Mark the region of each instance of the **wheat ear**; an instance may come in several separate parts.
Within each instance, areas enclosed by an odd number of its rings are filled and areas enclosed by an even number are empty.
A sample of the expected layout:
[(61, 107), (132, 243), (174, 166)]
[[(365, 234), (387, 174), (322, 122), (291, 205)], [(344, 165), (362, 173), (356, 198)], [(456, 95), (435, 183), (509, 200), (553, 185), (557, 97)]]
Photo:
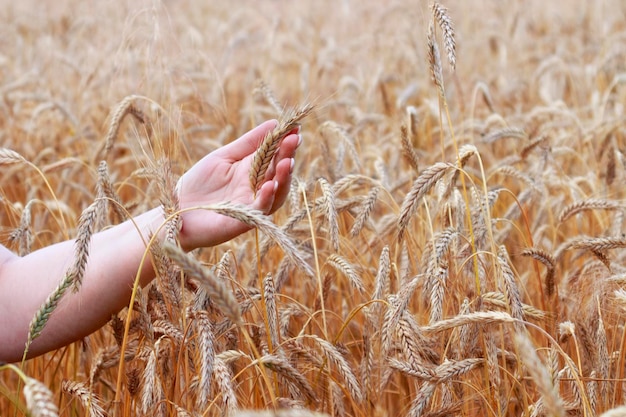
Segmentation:
[(443, 78), (443, 73), (439, 48), (436, 41), (434, 32), (434, 28), (431, 22), (429, 29), (427, 39), (428, 54), (429, 64), (433, 81), (438, 88), (440, 96), (444, 97), (445, 93)]
[(550, 297), (554, 294), (555, 290), (555, 279), (554, 281), (556, 266), (556, 262), (553, 256), (545, 251), (541, 249), (537, 248), (529, 248), (524, 250), (521, 254), (524, 256), (528, 256), (543, 263), (547, 268), (545, 280), (544, 278), (547, 296)]
[(276, 152), (282, 139), (290, 132), (295, 129), (300, 121), (310, 114), (314, 107), (311, 105), (306, 105), (299, 109), (290, 111), (281, 119), (276, 127), (265, 136), (261, 144), (254, 154), (253, 160), (249, 174), (250, 184), (252, 191), (256, 193), (259, 186), (262, 182), (269, 167), (270, 163)]
[(79, 401), (84, 409), (88, 411), (88, 417), (105, 417), (107, 415), (102, 406), (100, 401), (88, 388), (85, 384), (74, 381), (64, 380), (62, 383), (62, 390)]
[(449, 63), (453, 71), (456, 69), (456, 49), (455, 34), (451, 18), (450, 17), (446, 8), (437, 2), (432, 3), (432, 13), (439, 26), (442, 31), (444, 43)]
[(97, 159), (106, 159), (116, 139), (122, 122), (126, 115), (131, 114), (142, 124), (146, 124), (146, 118), (142, 111), (133, 104), (134, 101), (141, 97), (134, 95), (129, 95), (120, 102), (113, 113), (106, 137), (102, 146), (97, 153)]
[(178, 265), (187, 273), (198, 280), (204, 287), (212, 298), (212, 303), (213, 301), (227, 317), (235, 323), (241, 323), (241, 313), (237, 302), (232, 292), (228, 290), (222, 281), (218, 280), (214, 277), (204, 268), (200, 262), (171, 242), (167, 241), (163, 243), (163, 249), (167, 256), (173, 260)]
[(100, 202), (96, 201), (89, 206), (83, 213), (79, 221), (78, 232), (78, 236), (76, 241), (75, 260), (63, 279), (42, 305), (34, 316), (29, 325), (29, 333), (25, 348), (24, 357), (26, 357), (27, 352), (33, 340), (39, 337), (51, 315), (67, 290), (71, 285), (76, 292), (80, 287), (85, 270), (89, 252), (90, 239), (93, 233), (93, 225), (95, 222)]
[(32, 417), (57, 417), (59, 413), (58, 409), (53, 400), (54, 397), (52, 393), (44, 384), (33, 378), (27, 377), (23, 379), (25, 384), (23, 390), (27, 408)]
[(451, 167), (448, 163), (443, 162), (439, 162), (425, 169), (415, 181), (410, 191), (404, 199), (401, 209), (401, 213), (398, 222), (398, 238), (401, 240), (407, 226), (421, 199), (444, 175)]

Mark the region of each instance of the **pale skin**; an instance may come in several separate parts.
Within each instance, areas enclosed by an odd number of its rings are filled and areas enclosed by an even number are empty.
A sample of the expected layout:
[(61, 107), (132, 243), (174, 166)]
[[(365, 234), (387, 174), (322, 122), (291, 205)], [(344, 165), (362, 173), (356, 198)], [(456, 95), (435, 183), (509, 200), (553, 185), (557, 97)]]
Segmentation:
[[(27, 356), (32, 357), (61, 347), (87, 336), (107, 323), (111, 316), (129, 304), (132, 289), (146, 246), (138, 230), (146, 238), (164, 222), (161, 208), (155, 208), (128, 221), (96, 234), (92, 238), (90, 255), (82, 286), (77, 294), (68, 292), (50, 318), (43, 332), (31, 345)], [(242, 204), (269, 214), (275, 212), (285, 201), (289, 191), (296, 150), (302, 140), (296, 129), (284, 138), (262, 184), (255, 195), (250, 188), (249, 170), (254, 152), (267, 132), (276, 126), (277, 121), (267, 121), (231, 143), (205, 156), (184, 174), (179, 181), (179, 200), (182, 209), (222, 202)], [(30, 322), (50, 293), (54, 290), (72, 262), (74, 254), (74, 241), (70, 240), (43, 248), (23, 257), (19, 257), (0, 244), (0, 361), (15, 362), (22, 359)], [(180, 245), (187, 251), (197, 248), (214, 246), (227, 241), (249, 230), (248, 226), (236, 220), (205, 210), (193, 210), (182, 213), (182, 227), (179, 234)], [(140, 285), (145, 286), (156, 276), (149, 260), (140, 271)]]

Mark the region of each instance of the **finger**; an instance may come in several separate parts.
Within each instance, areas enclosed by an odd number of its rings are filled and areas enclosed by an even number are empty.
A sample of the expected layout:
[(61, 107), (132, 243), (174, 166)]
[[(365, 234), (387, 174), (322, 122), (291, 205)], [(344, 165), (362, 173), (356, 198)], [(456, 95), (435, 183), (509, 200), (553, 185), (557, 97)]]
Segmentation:
[(236, 140), (220, 148), (213, 153), (222, 158), (233, 162), (238, 161), (255, 152), (256, 150), (267, 133), (274, 129), (278, 123), (276, 120), (268, 120), (246, 133)]
[(284, 159), (279, 162), (276, 167), (276, 173), (274, 179), (277, 185), (274, 194), (273, 204), (269, 211), (270, 215), (272, 213), (282, 206), (286, 200), (290, 191), (293, 170), (295, 163), (295, 159), (291, 158), (287, 159)]
[(278, 188), (278, 183), (275, 181), (266, 181), (257, 192), (256, 198), (252, 205), (253, 208), (261, 211), (266, 214), (270, 214), (270, 212), (274, 205), (275, 199), (275, 194)]

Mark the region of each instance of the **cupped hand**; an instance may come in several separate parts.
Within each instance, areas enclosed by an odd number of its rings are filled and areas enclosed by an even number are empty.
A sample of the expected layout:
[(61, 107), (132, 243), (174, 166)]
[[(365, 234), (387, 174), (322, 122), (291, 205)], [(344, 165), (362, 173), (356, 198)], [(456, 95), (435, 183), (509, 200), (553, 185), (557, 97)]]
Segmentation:
[[(180, 178), (178, 185), (180, 208), (184, 209), (224, 202), (243, 204), (267, 214), (273, 213), (284, 203), (289, 191), (295, 153), (301, 139), (297, 130), (292, 131), (283, 139), (262, 183), (258, 189), (255, 196), (250, 186), (249, 173), (254, 153), (267, 133), (278, 124), (274, 119), (263, 123), (231, 143), (210, 153), (199, 161)], [(208, 210), (199, 209), (183, 212), (182, 217), (182, 226), (179, 236), (182, 247), (187, 251), (195, 248), (213, 246), (229, 240), (250, 229), (247, 225), (235, 219), (215, 213)]]

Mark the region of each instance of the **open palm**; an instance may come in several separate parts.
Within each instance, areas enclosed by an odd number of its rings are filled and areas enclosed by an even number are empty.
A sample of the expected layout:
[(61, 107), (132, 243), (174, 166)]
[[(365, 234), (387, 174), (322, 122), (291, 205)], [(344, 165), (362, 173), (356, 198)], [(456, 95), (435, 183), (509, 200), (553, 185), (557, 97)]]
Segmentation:
[[(181, 210), (215, 203), (228, 202), (243, 204), (270, 215), (283, 204), (288, 194), (295, 152), (299, 142), (299, 136), (295, 130), (285, 137), (266, 175), (265, 180), (258, 190), (255, 197), (250, 187), (249, 172), (254, 153), (265, 135), (276, 126), (277, 121), (267, 121), (245, 134), (235, 141), (205, 156), (183, 175), (179, 182), (179, 194)], [(215, 245), (226, 241), (248, 230), (249, 226), (237, 220), (205, 210), (193, 210), (182, 214), (182, 228), (179, 236), (182, 246), (187, 250)]]

